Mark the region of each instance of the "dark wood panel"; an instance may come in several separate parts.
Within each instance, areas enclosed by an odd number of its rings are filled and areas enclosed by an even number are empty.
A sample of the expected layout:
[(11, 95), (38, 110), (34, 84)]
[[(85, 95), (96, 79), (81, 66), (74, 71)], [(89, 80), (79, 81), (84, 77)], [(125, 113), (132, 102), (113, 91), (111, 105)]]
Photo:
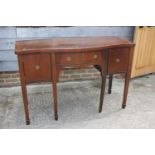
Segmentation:
[(110, 74), (117, 73), (126, 72), (128, 68), (129, 58), (130, 48), (117, 48), (115, 49), (110, 49), (109, 56), (109, 61), (108, 65), (109, 63), (108, 72)]
[(44, 81), (50, 81), (51, 79), (51, 65), (50, 54), (33, 54), (31, 55), (27, 55), (23, 56), (22, 60), (23, 60), (24, 73), (26, 81), (27, 82)]

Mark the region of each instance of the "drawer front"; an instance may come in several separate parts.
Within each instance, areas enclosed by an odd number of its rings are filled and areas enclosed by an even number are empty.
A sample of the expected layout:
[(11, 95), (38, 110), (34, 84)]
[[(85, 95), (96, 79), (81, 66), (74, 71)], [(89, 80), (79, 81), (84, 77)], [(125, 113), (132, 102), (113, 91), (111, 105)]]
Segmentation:
[(119, 48), (117, 49), (110, 49), (109, 54), (108, 73), (110, 74), (111, 73), (117, 73), (126, 72), (128, 68), (129, 60), (129, 48)]
[(47, 81), (51, 80), (51, 70), (50, 55), (48, 54), (33, 54), (29, 55), (25, 55), (23, 56), (24, 72), (26, 79), (27, 82), (32, 82)]
[(86, 64), (95, 63), (93, 64), (98, 63), (100, 63), (101, 59), (101, 52), (84, 52), (80, 53), (60, 53), (57, 55), (56, 62), (58, 64), (65, 65), (80, 64)]

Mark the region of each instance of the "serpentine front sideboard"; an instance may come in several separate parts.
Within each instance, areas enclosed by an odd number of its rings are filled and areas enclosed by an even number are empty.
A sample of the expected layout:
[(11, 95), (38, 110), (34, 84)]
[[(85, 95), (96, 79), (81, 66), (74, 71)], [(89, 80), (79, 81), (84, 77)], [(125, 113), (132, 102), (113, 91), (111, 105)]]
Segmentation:
[(109, 89), (108, 93), (111, 93), (112, 82), (113, 74), (120, 73), (125, 73), (125, 82), (123, 100), (122, 104), (122, 108), (126, 108), (126, 103), (128, 91), (129, 82), (130, 78), (134, 44), (128, 40), (122, 39), (118, 37), (70, 37), (68, 38), (62, 38), (46, 39), (32, 40), (16, 41), (16, 53), (18, 57), (19, 68), (21, 83), (24, 106), (26, 121), (26, 125), (30, 124), (30, 120), (28, 106), (28, 101), (26, 85), (37, 82), (52, 82), (53, 88), (54, 108), (54, 112), (55, 120), (58, 120), (58, 112), (57, 89), (57, 83), (59, 78), (59, 74), (62, 69), (67, 67), (76, 68), (84, 68), (88, 67), (93, 66), (101, 72), (102, 81), (100, 98), (99, 111), (100, 113), (102, 110), (102, 108), (105, 90), (106, 77), (109, 75)]

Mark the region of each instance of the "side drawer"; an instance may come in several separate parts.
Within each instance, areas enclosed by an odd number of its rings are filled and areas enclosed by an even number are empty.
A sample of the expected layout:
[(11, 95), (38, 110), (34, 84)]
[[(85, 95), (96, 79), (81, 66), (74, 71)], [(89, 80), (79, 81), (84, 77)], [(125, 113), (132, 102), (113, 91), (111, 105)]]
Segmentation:
[(113, 73), (117, 73), (126, 72), (128, 68), (129, 61), (129, 57), (130, 49), (128, 48), (118, 48), (116, 49), (110, 49), (109, 53), (108, 72), (109, 74)]
[(25, 73), (26, 82), (35, 82), (46, 81), (50, 81), (51, 79), (51, 67), (50, 54), (31, 54), (29, 55), (23, 55), (24, 75)]

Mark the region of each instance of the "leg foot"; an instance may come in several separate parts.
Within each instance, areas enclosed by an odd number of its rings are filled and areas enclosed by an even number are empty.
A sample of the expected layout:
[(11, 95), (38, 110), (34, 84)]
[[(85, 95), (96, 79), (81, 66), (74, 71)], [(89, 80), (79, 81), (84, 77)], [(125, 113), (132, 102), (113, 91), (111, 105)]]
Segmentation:
[(102, 111), (103, 103), (105, 90), (106, 79), (106, 75), (105, 77), (102, 77), (101, 91), (100, 96), (100, 100), (99, 109), (99, 113), (103, 112)]
[(122, 109), (125, 109), (126, 107), (127, 106), (123, 104), (122, 107)]
[(58, 120), (58, 111), (57, 108), (58, 110), (57, 105), (57, 89), (56, 82), (53, 82), (53, 90), (54, 104), (54, 114), (55, 120)]
[(111, 94), (111, 90), (108, 90), (108, 94)]
[(130, 75), (126, 73), (125, 75), (125, 79), (124, 92), (122, 105), (122, 109), (125, 109), (126, 105), (126, 102), (128, 93), (128, 89), (129, 85)]
[(58, 119), (58, 115), (56, 113), (55, 118), (56, 122)]
[(113, 75), (109, 75), (109, 84), (108, 88), (109, 86), (108, 90), (108, 94), (111, 94), (112, 90), (111, 92), (112, 88)]
[(26, 125), (30, 125), (30, 120), (26, 120)]
[(99, 113), (103, 112), (102, 111), (102, 107), (99, 107)]

